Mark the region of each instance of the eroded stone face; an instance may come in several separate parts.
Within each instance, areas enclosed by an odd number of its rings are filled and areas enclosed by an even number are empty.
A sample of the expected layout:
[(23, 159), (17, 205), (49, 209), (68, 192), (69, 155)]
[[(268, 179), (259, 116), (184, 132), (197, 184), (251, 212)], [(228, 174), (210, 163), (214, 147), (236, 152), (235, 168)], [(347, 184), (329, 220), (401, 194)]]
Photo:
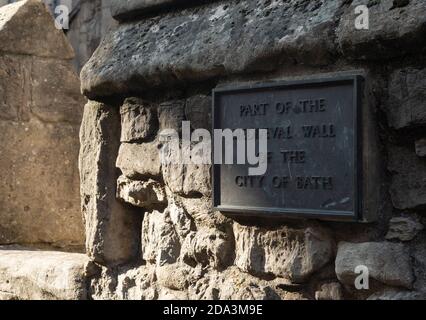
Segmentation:
[(338, 246), (335, 268), (339, 281), (349, 286), (355, 287), (355, 278), (360, 275), (354, 271), (357, 266), (364, 266), (368, 268), (368, 276), (390, 286), (395, 286), (400, 287), (411, 288), (414, 280), (413, 273), (408, 248), (402, 244), (398, 243), (384, 242), (376, 242), (354, 243), (341, 242)]
[[(417, 13), (426, 11), (426, 3), (421, 0), (412, 0), (408, 1), (403, 5), (394, 5), (405, 1), (384, 0), (367, 2), (360, 0), (353, 0), (345, 10), (340, 18), (340, 22), (336, 31), (338, 48), (344, 55), (358, 60), (363, 59), (379, 60), (388, 57), (393, 57), (416, 51), (424, 42), (423, 31), (426, 24), (426, 16)], [(355, 24), (356, 18), (360, 16), (360, 12), (356, 12), (355, 8), (361, 5), (368, 5), (369, 22), (368, 29), (359, 29), (355, 28)], [(398, 41), (398, 49), (395, 50), (394, 43)]]
[(147, 102), (137, 98), (128, 98), (120, 108), (121, 120), (121, 142), (133, 142), (139, 140), (149, 139), (155, 132), (156, 128), (156, 117), (154, 107)]
[(167, 203), (164, 187), (158, 182), (154, 180), (150, 179), (146, 181), (131, 180), (123, 176), (120, 176), (117, 181), (117, 197), (128, 203), (138, 207), (146, 208), (148, 209), (154, 206), (160, 206)]
[(315, 226), (304, 229), (293, 229), (286, 227), (281, 228), (277, 230), (269, 231), (254, 227), (247, 227), (234, 223), (234, 231), (236, 243), (236, 264), (241, 270), (255, 274), (272, 274), (275, 276), (289, 279), (294, 282), (305, 282), (311, 274), (318, 270), (329, 262), (332, 256), (333, 250), (333, 243), (327, 232), (321, 228)]
[(161, 164), (158, 150), (160, 145), (158, 141), (154, 141), (141, 144), (129, 143), (122, 143), (119, 149), (116, 165), (124, 175), (130, 178), (147, 177), (156, 177), (160, 175), (161, 171)]
[(118, 153), (120, 133), (120, 119), (118, 108), (95, 102), (89, 102), (85, 107), (80, 134), (81, 147), (79, 160), (80, 178), (80, 189), (82, 205), (82, 211), (84, 215), (86, 230), (86, 251), (90, 258), (101, 264), (115, 265), (131, 261), (139, 255), (140, 229), (142, 214), (122, 204), (116, 197), (116, 190), (118, 174), (115, 164)]

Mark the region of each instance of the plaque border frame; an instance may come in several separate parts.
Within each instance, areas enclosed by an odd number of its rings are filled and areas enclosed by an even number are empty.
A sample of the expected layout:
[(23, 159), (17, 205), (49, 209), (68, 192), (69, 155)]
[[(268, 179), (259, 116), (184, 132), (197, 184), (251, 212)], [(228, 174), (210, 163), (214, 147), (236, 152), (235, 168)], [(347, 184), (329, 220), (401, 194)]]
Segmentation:
[(363, 160), (362, 131), (362, 104), (363, 90), (362, 90), (364, 79), (363, 75), (359, 73), (343, 73), (345, 74), (339, 75), (308, 78), (300, 80), (279, 80), (260, 83), (258, 82), (250, 84), (222, 86), (212, 90), (212, 134), (215, 128), (220, 128), (217, 113), (219, 109), (217, 96), (224, 93), (242, 92), (256, 90), (288, 88), (292, 87), (321, 86), (326, 86), (332, 84), (350, 83), (353, 87), (353, 91), (354, 147), (354, 211), (348, 211), (329, 210), (319, 209), (304, 209), (248, 206), (242, 206), (220, 205), (220, 189), (219, 185), (220, 177), (220, 164), (214, 164), (214, 133), (212, 139), (212, 150), (211, 154), (212, 164), (212, 200), (213, 210), (222, 212), (227, 215), (235, 216), (279, 218), (310, 218), (323, 220), (344, 221), (361, 221), (363, 208), (362, 186), (363, 182), (363, 170), (362, 166)]

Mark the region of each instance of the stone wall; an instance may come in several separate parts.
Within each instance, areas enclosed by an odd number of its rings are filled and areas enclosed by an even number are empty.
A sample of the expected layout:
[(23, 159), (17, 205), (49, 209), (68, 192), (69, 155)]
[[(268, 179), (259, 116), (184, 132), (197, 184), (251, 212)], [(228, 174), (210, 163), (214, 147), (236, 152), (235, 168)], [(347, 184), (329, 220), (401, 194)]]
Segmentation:
[[(422, 0), (402, 1), (315, 1), (295, 0), (283, 2), (266, 0), (193, 2), (135, 0), (114, 2), (111, 10), (120, 23), (117, 29), (107, 35), (81, 73), (82, 91), (91, 100), (85, 107), (81, 133), (80, 168), (82, 208), (86, 224), (86, 249), (90, 258), (101, 267), (101, 271), (91, 278), (90, 294), (93, 299), (343, 299), (393, 299), (424, 298), (426, 290), (426, 235), (424, 230), (426, 195), (425, 176), (426, 172), (424, 132), (425, 121), (426, 59), (426, 3)], [(377, 139), (376, 153), (382, 165), (372, 171), (380, 192), (380, 206), (376, 209), (377, 222), (367, 224), (319, 221), (310, 219), (272, 220), (257, 218), (234, 219), (212, 209), (210, 167), (206, 165), (165, 165), (160, 162), (159, 152), (167, 152), (158, 133), (167, 128), (181, 128), (181, 120), (190, 120), (195, 128), (211, 128), (211, 90), (229, 84), (311, 77), (356, 69), (364, 75), (367, 116), (374, 133), (366, 139)], [(366, 3), (370, 11), (370, 30), (355, 30), (354, 25), (354, 6)], [(369, 289), (357, 290), (354, 285), (356, 275), (355, 268), (360, 265), (368, 266), (370, 276)]]
[[(110, 29), (114, 28), (117, 23), (112, 17), (111, 12), (111, 0), (42, 0), (48, 7), (52, 15), (56, 17), (59, 14), (55, 12), (56, 7), (60, 5), (67, 6), (69, 10), (69, 29), (65, 29), (64, 31), (74, 50), (75, 56), (73, 60), (73, 64), (78, 73), (89, 59), (99, 44), (102, 38)], [(0, 0), (0, 7), (4, 5), (16, 2), (21, 0)]]
[(52, 17), (41, 2), (34, 0), (28, 0), (0, 8), (0, 112), (0, 245), (13, 244), (41, 247), (59, 247), (80, 251), (84, 243), (83, 225), (79, 204), (79, 178), (77, 165), (79, 145), (78, 133), (85, 101), (79, 91), (79, 80), (71, 64), (74, 54), (62, 31), (56, 29)]

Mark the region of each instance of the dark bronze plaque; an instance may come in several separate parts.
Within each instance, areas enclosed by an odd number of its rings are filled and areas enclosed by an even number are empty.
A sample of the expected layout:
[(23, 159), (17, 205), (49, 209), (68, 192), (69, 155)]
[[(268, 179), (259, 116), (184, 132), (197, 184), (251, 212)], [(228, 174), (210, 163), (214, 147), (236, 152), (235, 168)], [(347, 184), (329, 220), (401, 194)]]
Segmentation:
[(262, 216), (272, 215), (296, 217), (309, 217), (340, 220), (360, 220), (361, 202), (361, 142), (357, 135), (361, 132), (360, 99), (360, 86), (362, 77), (355, 75), (341, 77), (291, 82), (275, 82), (243, 87), (221, 88), (213, 91), (213, 129), (267, 129), (268, 164), (266, 174), (259, 176), (248, 176), (248, 168), (254, 166), (247, 164), (213, 164), (213, 204), (216, 210), (237, 214), (248, 214)]

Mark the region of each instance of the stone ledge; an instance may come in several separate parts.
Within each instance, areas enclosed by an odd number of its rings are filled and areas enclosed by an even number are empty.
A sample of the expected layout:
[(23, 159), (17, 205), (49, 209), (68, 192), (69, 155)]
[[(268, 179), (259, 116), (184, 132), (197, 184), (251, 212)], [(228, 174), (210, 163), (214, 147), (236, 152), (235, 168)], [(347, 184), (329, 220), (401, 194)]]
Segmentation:
[(46, 251), (35, 251), (15, 248), (3, 247), (0, 250), (0, 299), (18, 299), (23, 300), (27, 299), (70, 300), (83, 300), (88, 298), (88, 278), (94, 273), (94, 266), (85, 254)]
[[(294, 59), (302, 59), (314, 64), (325, 64), (329, 55), (330, 39), (322, 34), (327, 35), (336, 21), (342, 0), (328, 1), (319, 6), (307, 3), (303, 6), (294, 6), (295, 0), (284, 4), (263, 0), (258, 1), (252, 0), (241, 2), (235, 0), (214, 2), (200, 7), (186, 9), (138, 21), (122, 24), (113, 32), (107, 35), (81, 73), (82, 89), (87, 96), (93, 98), (127, 92), (145, 90), (150, 87), (156, 87), (190, 81), (202, 81), (229, 74), (263, 70), (271, 70), (284, 60), (292, 63)], [(272, 58), (276, 58), (276, 63), (270, 63)], [(300, 21), (304, 21), (304, 26), (300, 26)]]
[[(424, 33), (426, 26), (426, 17), (420, 13), (426, 11), (426, 3), (422, 0), (412, 0), (404, 7), (391, 8), (392, 0), (385, 0), (379, 5), (370, 6), (371, 22), (369, 30), (356, 30), (354, 26), (354, 6), (342, 0), (328, 1), (320, 3), (295, 0), (284, 3), (265, 0), (253, 0), (243, 1), (230, 0), (215, 2), (193, 8), (189, 8), (119, 25), (117, 29), (106, 36), (81, 73), (83, 94), (93, 99), (105, 96), (142, 91), (155, 87), (162, 87), (209, 80), (230, 75), (272, 71), (283, 65), (323, 66), (331, 64), (335, 59), (364, 60), (390, 59), (409, 53), (420, 53), (425, 48)], [(372, 20), (377, 17), (379, 23)]]

